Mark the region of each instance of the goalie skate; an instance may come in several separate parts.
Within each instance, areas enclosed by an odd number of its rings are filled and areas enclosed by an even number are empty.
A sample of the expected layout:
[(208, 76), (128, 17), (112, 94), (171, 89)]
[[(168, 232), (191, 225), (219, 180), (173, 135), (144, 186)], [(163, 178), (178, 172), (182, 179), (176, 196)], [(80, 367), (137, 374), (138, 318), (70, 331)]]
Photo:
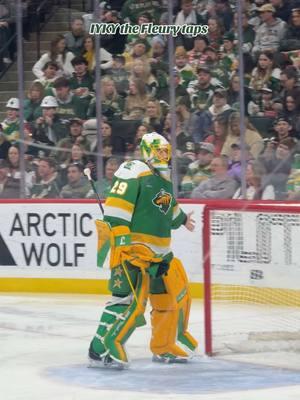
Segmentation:
[(153, 355), (152, 360), (153, 362), (166, 363), (170, 363), (168, 364), (175, 363), (187, 363), (189, 359), (190, 358), (176, 356), (169, 354), (164, 354), (162, 355)]
[(107, 353), (102, 356), (99, 355), (90, 349), (89, 350), (89, 355), (88, 353), (89, 363), (89, 368), (111, 369), (122, 370), (128, 368), (128, 363), (123, 363), (113, 360)]

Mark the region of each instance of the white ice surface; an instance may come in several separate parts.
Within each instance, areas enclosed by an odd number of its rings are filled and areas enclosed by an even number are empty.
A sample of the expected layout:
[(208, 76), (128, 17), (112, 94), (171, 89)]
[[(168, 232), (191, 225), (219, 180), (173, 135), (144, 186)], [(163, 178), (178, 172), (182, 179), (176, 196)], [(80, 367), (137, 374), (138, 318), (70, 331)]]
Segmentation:
[[(0, 400), (142, 400), (146, 399), (253, 400), (300, 400), (300, 370), (299, 353), (280, 353), (237, 355), (221, 359), (209, 359), (199, 356), (186, 365), (164, 365), (151, 362), (151, 356), (148, 346), (150, 335), (149, 325), (138, 329), (131, 337), (127, 347), (131, 360), (130, 369), (125, 371), (106, 371), (87, 368), (87, 349), (96, 329), (99, 316), (107, 297), (103, 296), (68, 295), (39, 295), (1, 294), (0, 299)], [(199, 341), (203, 344), (202, 325), (203, 315), (201, 302), (194, 301), (192, 311), (190, 329)], [(223, 310), (230, 317), (231, 309)]]

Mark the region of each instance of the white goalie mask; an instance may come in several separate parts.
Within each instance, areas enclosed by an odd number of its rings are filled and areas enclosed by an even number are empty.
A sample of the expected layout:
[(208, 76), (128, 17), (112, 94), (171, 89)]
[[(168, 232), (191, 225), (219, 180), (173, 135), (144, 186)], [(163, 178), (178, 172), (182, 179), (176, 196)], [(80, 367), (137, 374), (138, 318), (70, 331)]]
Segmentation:
[(163, 169), (168, 168), (168, 164), (171, 157), (171, 146), (167, 140), (161, 135), (155, 132), (143, 135), (140, 145), (142, 156), (146, 162), (151, 164), (154, 168)]

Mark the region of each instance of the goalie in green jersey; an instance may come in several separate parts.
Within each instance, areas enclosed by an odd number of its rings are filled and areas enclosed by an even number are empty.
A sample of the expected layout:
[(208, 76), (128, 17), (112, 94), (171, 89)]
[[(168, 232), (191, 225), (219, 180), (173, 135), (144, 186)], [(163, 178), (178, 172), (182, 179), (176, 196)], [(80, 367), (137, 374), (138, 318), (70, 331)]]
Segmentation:
[(106, 304), (96, 333), (90, 345), (89, 356), (92, 366), (127, 366), (128, 358), (124, 347), (128, 339), (136, 328), (145, 324), (144, 313), (148, 297), (152, 307), (151, 317), (152, 333), (150, 345), (154, 361), (171, 362), (186, 362), (197, 347), (197, 342), (187, 330), (191, 301), (186, 273), (180, 260), (174, 257), (170, 248), (171, 230), (176, 229), (183, 225), (190, 231), (194, 231), (194, 221), (190, 213), (187, 215), (181, 210), (174, 197), (172, 183), (170, 177), (169, 161), (171, 156), (171, 146), (164, 137), (156, 133), (143, 135), (141, 146), (143, 161), (136, 160), (124, 162), (115, 173), (112, 187), (105, 203), (104, 222), (97, 225), (99, 238), (109, 238), (111, 247), (110, 263), (111, 275), (109, 286), (113, 298)]

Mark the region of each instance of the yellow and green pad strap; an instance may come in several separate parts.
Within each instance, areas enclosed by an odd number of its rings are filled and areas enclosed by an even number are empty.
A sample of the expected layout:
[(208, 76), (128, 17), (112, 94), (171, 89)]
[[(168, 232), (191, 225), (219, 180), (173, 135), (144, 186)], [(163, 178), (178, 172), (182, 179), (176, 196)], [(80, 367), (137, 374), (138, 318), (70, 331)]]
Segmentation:
[(128, 253), (130, 250), (131, 240), (131, 236), (130, 231), (128, 227), (124, 225), (125, 226), (120, 226), (112, 227), (111, 230), (112, 235), (111, 236), (111, 247), (110, 268), (114, 268), (122, 263), (122, 253)]

